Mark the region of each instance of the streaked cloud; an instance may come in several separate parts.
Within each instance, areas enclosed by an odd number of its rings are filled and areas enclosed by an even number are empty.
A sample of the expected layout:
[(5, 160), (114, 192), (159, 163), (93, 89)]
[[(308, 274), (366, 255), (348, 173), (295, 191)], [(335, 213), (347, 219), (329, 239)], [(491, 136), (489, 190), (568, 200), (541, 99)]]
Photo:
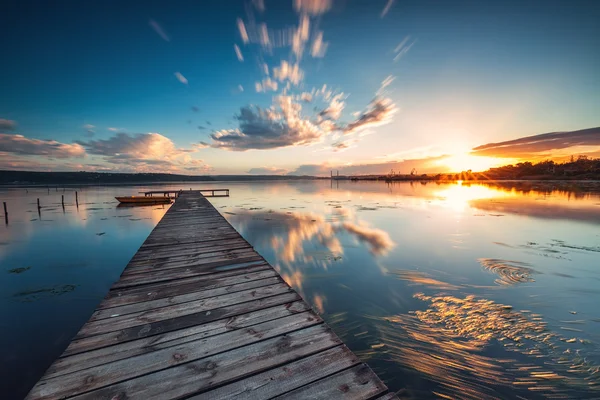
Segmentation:
[(294, 9), (299, 13), (305, 13), (314, 16), (320, 15), (326, 13), (331, 8), (332, 2), (331, 0), (294, 0)]
[(416, 38), (414, 41), (410, 42), (411, 38), (410, 36), (406, 36), (396, 47), (394, 50), (395, 55), (393, 59), (394, 62), (396, 62), (406, 54), (412, 47), (416, 42)]
[(256, 82), (255, 85), (256, 92), (260, 92), (277, 91), (278, 87), (278, 83), (270, 78), (271, 77), (267, 77), (260, 82)]
[(323, 40), (323, 33), (324, 32), (320, 31), (315, 35), (315, 39), (313, 40), (311, 52), (312, 57), (319, 58), (321, 58), (325, 56), (329, 43), (324, 41)]
[(391, 75), (390, 75), (383, 80), (379, 90), (378, 89), (377, 95), (382, 95), (385, 90), (395, 79), (395, 77)]
[(244, 88), (241, 84), (239, 85), (238, 86), (238, 90), (241, 92), (245, 91), (244, 90)]
[(385, 16), (389, 11), (394, 2), (394, 0), (388, 0), (382, 11), (380, 15), (380, 18), (384, 18)]
[(300, 100), (301, 100), (308, 103), (312, 102), (313, 98), (313, 94), (312, 93), (304, 92), (300, 94)]
[(152, 19), (149, 19), (149, 24), (156, 33), (164, 40), (168, 42), (170, 41), (170, 38), (162, 27), (159, 23)]
[(344, 134), (350, 134), (367, 128), (379, 126), (389, 123), (396, 111), (396, 108), (394, 104), (390, 99), (384, 98), (376, 98), (369, 106), (367, 110), (362, 113), (356, 120), (346, 125), (344, 129)]
[(114, 127), (110, 127), (106, 129), (110, 130), (109, 131), (115, 132), (119, 130), (119, 129)]
[(249, 42), (249, 38), (248, 33), (246, 29), (245, 25), (242, 19), (241, 18), (237, 18), (237, 25), (240, 35), (241, 38), (244, 44), (246, 44)]
[(264, 12), (265, 10), (266, 9), (264, 0), (252, 0), (252, 3), (259, 12)]
[(474, 148), (471, 154), (480, 156), (505, 157), (532, 157), (537, 153), (568, 148), (578, 146), (600, 146), (600, 127), (592, 128), (574, 131), (545, 133), (502, 142), (485, 144)]
[(236, 44), (234, 44), (234, 49), (237, 57), (240, 62), (243, 62), (244, 60), (244, 58), (238, 45)]
[(13, 130), (15, 129), (17, 124), (16, 123), (14, 120), (2, 119), (0, 119), (0, 130), (2, 131)]
[(329, 119), (334, 120), (338, 120), (340, 117), (345, 106), (345, 102), (343, 100), (344, 93), (339, 93), (332, 97), (331, 98), (327, 107), (319, 113), (320, 117)]
[(291, 64), (284, 60), (282, 60), (280, 66), (273, 68), (273, 76), (281, 82), (288, 81), (295, 85), (298, 85), (302, 79), (304, 74), (298, 63)]
[(95, 135), (95, 131), (94, 130), (95, 126), (91, 124), (86, 124), (81, 127), (86, 130), (86, 134), (84, 134), (88, 137), (92, 137)]
[(246, 172), (249, 174), (258, 175), (285, 175), (289, 171), (283, 168), (271, 167), (258, 167), (256, 168), (252, 168)]
[(179, 72), (175, 72), (174, 74), (177, 79), (182, 83), (186, 85), (188, 84), (188, 80)]
[(0, 152), (18, 155), (30, 155), (45, 156), (51, 158), (56, 158), (63, 159), (75, 157), (83, 157), (86, 153), (84, 148), (79, 144), (75, 143), (71, 144), (61, 143), (54, 140), (41, 140), (28, 138), (22, 135), (10, 134), (0, 134)]

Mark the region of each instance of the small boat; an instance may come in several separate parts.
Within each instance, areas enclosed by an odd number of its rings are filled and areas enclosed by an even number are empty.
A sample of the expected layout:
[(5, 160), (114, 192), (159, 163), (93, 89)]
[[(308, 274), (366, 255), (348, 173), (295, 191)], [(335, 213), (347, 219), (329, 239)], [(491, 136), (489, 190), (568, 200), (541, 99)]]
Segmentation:
[(172, 199), (168, 197), (164, 197), (140, 196), (127, 196), (123, 197), (115, 197), (115, 199), (124, 204), (160, 204), (171, 203)]

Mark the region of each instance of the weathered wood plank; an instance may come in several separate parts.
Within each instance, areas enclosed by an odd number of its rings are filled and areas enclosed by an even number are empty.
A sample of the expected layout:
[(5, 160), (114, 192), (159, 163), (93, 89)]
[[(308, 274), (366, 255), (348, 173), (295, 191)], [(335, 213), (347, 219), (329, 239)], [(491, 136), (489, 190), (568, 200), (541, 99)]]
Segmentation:
[(318, 400), (328, 400), (334, 398), (342, 398), (350, 400), (366, 400), (384, 392), (388, 389), (371, 370), (366, 364), (361, 364), (347, 370), (336, 374), (278, 397), (276, 399), (297, 400), (311, 399)]
[(202, 324), (186, 328), (115, 345), (59, 358), (48, 370), (43, 378), (46, 379), (119, 360), (154, 351), (159, 345), (164, 348), (216, 335), (265, 322), (311, 310), (305, 302), (296, 301), (289, 306), (281, 305)]
[(253, 249), (253, 247), (244, 241), (238, 240), (240, 241), (234, 241), (222, 246), (211, 245), (211, 246), (186, 248), (182, 246), (170, 248), (165, 251), (151, 251), (147, 253), (139, 252), (133, 257), (128, 265), (136, 265), (142, 262), (158, 260), (159, 259), (174, 259), (198, 256), (204, 256), (210, 254), (215, 254), (221, 252), (233, 251), (243, 249)]
[(168, 319), (180, 317), (190, 314), (195, 314), (201, 312), (209, 312), (214, 309), (254, 300), (285, 293), (289, 293), (291, 289), (286, 283), (278, 283), (276, 284), (267, 286), (194, 301), (179, 304), (175, 304), (168, 306), (106, 319), (95, 320), (87, 322), (81, 329), (75, 338), (79, 338), (111, 332), (149, 323), (154, 323)]
[(111, 291), (97, 308), (99, 310), (130, 304), (164, 298), (190, 292), (214, 289), (221, 287), (227, 287), (242, 283), (274, 277), (278, 275), (274, 270), (267, 266), (260, 266), (240, 274), (238, 270), (234, 270), (218, 273), (189, 278), (181, 279), (173, 281), (166, 285), (162, 283), (145, 285), (140, 287), (130, 287), (122, 289), (116, 289)]
[(207, 399), (218, 400), (242, 398), (249, 399), (269, 399), (301, 387), (355, 365), (359, 363), (357, 358), (346, 346), (341, 345), (306, 358), (264, 372), (213, 390), (192, 397), (187, 400), (198, 400)]
[(75, 397), (73, 399), (128, 399), (133, 398), (156, 399), (178, 399), (226, 383), (314, 354), (341, 344), (340, 340), (327, 328), (322, 324), (222, 353), (196, 361), (190, 362), (136, 378)]
[(132, 265), (130, 264), (124, 272), (128, 274), (151, 272), (160, 269), (164, 270), (168, 269), (202, 265), (218, 262), (251, 258), (257, 258), (256, 252), (252, 249), (244, 249), (237, 251), (227, 251), (211, 256), (188, 256), (187, 259), (183, 258), (174, 260), (168, 259), (159, 259), (152, 261), (148, 261)]
[(189, 292), (185, 292), (185, 294), (174, 295), (170, 297), (152, 300), (121, 306), (96, 311), (88, 321), (94, 321), (146, 311), (183, 303), (193, 302), (197, 300), (205, 299), (248, 290), (274, 285), (282, 282), (281, 278), (277, 277), (272, 277), (264, 279), (241, 283), (229, 286), (223, 286), (213, 289), (201, 291)]
[(399, 397), (394, 393), (389, 393), (382, 396), (376, 398), (375, 400), (399, 400)]
[(211, 265), (201, 265), (197, 267), (191, 266), (183, 268), (151, 272), (153, 273), (125, 275), (117, 282), (113, 285), (113, 289), (142, 285), (146, 284), (185, 278), (203, 275), (214, 274), (215, 272), (239, 269), (244, 269), (255, 266), (268, 265), (261, 257), (252, 257), (244, 260), (229, 261), (209, 264)]
[(228, 332), (223, 334), (164, 348), (156, 346), (153, 352), (148, 353), (75, 372), (67, 375), (40, 381), (32, 391), (33, 396), (40, 399), (48, 399), (65, 396), (71, 396), (97, 389), (171, 367), (217, 354), (308, 327), (323, 322), (315, 314), (307, 312), (267, 322), (243, 329)]
[(211, 310), (209, 315), (206, 311), (174, 318), (158, 323), (147, 323), (141, 326), (136, 326), (122, 330), (80, 339), (74, 339), (62, 355), (66, 356), (112, 345), (154, 335), (189, 327), (262, 309), (282, 304), (287, 304), (290, 308), (293, 302), (300, 300), (300, 297), (294, 292), (290, 292), (282, 295), (269, 297), (249, 302), (223, 307), (219, 309)]

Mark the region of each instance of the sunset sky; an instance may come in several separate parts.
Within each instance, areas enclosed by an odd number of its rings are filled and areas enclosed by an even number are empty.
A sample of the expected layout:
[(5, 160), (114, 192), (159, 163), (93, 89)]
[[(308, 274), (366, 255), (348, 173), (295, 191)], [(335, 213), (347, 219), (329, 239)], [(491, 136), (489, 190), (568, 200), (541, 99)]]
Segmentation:
[(4, 57), (0, 65), (0, 169), (69, 171), (168, 172), (191, 174), (297, 174), (328, 175), (331, 168), (347, 174), (401, 172), (437, 172), (485, 169), (522, 160), (558, 159), (574, 153), (600, 157), (600, 60), (600, 8), (596, 1), (450, 1), (354, 0), (176, 1), (70, 1), (50, 2), (10, 0), (0, 7), (0, 43)]

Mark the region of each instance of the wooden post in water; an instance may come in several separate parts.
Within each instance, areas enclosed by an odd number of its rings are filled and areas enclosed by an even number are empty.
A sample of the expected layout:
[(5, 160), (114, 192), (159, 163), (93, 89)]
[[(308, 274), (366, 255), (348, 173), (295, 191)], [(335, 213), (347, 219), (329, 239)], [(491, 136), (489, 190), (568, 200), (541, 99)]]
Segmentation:
[(78, 208), (78, 192), (76, 191), (75, 193), (76, 205)]
[(63, 212), (65, 207), (64, 202), (64, 195), (61, 195), (61, 202), (63, 210)]
[(40, 206), (40, 201), (38, 197), (37, 199), (37, 203), (38, 211), (41, 207)]
[(8, 215), (6, 202), (3, 202), (4, 212), (5, 220), (5, 224), (8, 224)]

